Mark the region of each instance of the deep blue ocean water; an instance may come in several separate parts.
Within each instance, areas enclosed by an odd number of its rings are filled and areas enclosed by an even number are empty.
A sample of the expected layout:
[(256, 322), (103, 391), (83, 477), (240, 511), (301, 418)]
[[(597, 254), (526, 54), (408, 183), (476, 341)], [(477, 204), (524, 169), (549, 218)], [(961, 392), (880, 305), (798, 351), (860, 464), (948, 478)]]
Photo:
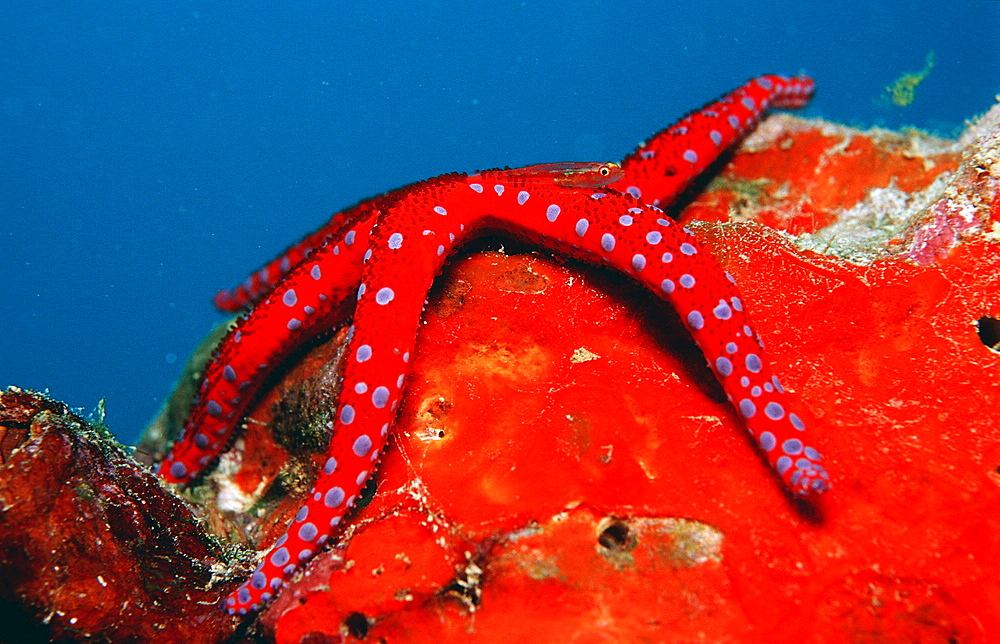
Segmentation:
[[(209, 299), (325, 221), (332, 212), (376, 193), (443, 172), (566, 160), (618, 160), (646, 137), (691, 110), (761, 73), (810, 73), (820, 88), (806, 114), (861, 126), (918, 127), (953, 135), (965, 120), (987, 109), (1000, 89), (1000, 0), (811, 2), (528, 2), (232, 3), (213, 1), (86, 3), (4, 0), (0, 13), (0, 384), (40, 389), (88, 413), (105, 397), (108, 424), (124, 441), (133, 442), (164, 399), (190, 351), (219, 319)], [(907, 107), (885, 102), (884, 88), (905, 73), (921, 71), (931, 50), (936, 62)]]

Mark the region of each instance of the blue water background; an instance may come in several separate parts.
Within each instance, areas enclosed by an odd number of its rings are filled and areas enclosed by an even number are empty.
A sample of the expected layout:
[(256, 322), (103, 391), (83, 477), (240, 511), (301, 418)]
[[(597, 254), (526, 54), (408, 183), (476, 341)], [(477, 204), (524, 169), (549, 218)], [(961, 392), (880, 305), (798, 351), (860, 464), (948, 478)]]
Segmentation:
[[(819, 82), (818, 96), (804, 114), (857, 125), (915, 126), (953, 135), (965, 120), (987, 109), (1000, 89), (1000, 1), (715, 2), (711, 3), (627, 2), (296, 2), (60, 2), (5, 0), (0, 12), (0, 384), (39, 389), (88, 412), (105, 397), (110, 427), (131, 443), (162, 402), (191, 350), (220, 318), (209, 298), (325, 221), (330, 213), (373, 194), (442, 172), (565, 160), (618, 160), (646, 136), (760, 72), (809, 73)], [(880, 101), (884, 88), (905, 72), (918, 72), (932, 49), (937, 63), (906, 108)]]

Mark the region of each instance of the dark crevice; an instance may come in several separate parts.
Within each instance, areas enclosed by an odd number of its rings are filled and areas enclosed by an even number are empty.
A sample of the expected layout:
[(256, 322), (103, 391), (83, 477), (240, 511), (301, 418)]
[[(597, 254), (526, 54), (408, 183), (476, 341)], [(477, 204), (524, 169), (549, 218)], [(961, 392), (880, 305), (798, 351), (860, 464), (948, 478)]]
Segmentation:
[(627, 523), (619, 520), (614, 520), (603, 528), (598, 535), (598, 541), (601, 546), (612, 551), (624, 552), (633, 550), (637, 544), (637, 540), (631, 531)]
[(994, 351), (1000, 352), (1000, 319), (984, 316), (977, 321), (977, 332), (981, 341), (989, 348)]
[(367, 636), (370, 626), (368, 619), (364, 614), (357, 612), (353, 612), (345, 618), (344, 625), (347, 629), (350, 635), (358, 639), (363, 639)]
[(0, 599), (0, 622), (3, 626), (3, 631), (0, 635), (0, 643), (13, 643), (30, 644), (37, 643), (41, 644), (51, 641), (51, 633), (49, 628), (37, 622), (30, 612), (22, 606), (9, 602), (5, 599)]

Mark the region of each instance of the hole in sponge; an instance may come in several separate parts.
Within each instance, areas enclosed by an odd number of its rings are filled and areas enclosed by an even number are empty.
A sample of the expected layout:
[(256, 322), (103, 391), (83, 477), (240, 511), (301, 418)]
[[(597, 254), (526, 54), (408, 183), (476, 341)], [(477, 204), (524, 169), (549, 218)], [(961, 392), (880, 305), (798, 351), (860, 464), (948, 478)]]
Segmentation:
[(600, 545), (609, 550), (621, 552), (631, 551), (637, 546), (637, 540), (626, 523), (619, 520), (614, 520), (604, 526), (598, 535), (598, 541)]
[(363, 614), (359, 612), (353, 612), (345, 618), (344, 623), (350, 635), (358, 639), (364, 639), (368, 633), (370, 625), (367, 617)]
[(977, 332), (982, 342), (989, 348), (994, 351), (1000, 352), (1000, 319), (988, 317), (982, 317), (977, 322)]

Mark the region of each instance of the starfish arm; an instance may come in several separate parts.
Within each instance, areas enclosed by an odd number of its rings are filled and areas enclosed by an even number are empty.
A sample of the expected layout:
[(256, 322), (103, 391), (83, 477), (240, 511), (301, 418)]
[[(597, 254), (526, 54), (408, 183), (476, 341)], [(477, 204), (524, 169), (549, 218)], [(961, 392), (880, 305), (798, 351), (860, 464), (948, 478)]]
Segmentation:
[(228, 446), (234, 429), (266, 380), (267, 375), (290, 353), (311, 339), (334, 328), (350, 315), (370, 234), (376, 218), (373, 214), (354, 222), (338, 242), (326, 244), (290, 272), (276, 289), (238, 322), (223, 339), (206, 369), (198, 396), (185, 423), (184, 430), (158, 469), (159, 476), (172, 483), (190, 483)]
[(792, 77), (765, 75), (754, 79), (719, 99), (690, 114), (672, 126), (661, 131), (641, 145), (621, 162), (626, 177), (611, 186), (617, 190), (630, 194), (646, 203), (665, 207), (678, 197), (691, 183), (723, 153), (758, 123), (765, 111), (771, 108), (792, 108), (804, 106), (813, 94), (815, 84), (806, 76)]
[(218, 291), (214, 297), (213, 303), (220, 311), (237, 312), (258, 301), (267, 294), (294, 268), (329, 241), (341, 241), (344, 235), (363, 221), (373, 218), (377, 211), (380, 196), (362, 202), (348, 209), (334, 214), (326, 224), (287, 249), (277, 257), (249, 275), (243, 282), (234, 287)]
[[(308, 258), (319, 248), (331, 241), (340, 241), (346, 233), (377, 214), (381, 202), (393, 199), (395, 194), (408, 188), (408, 186), (398, 190), (366, 200), (348, 209), (334, 214), (328, 222), (252, 273), (240, 285), (218, 291), (213, 298), (213, 303), (220, 311), (237, 312), (257, 302), (270, 292), (291, 270)], [(606, 185), (623, 177), (623, 173), (617, 164), (580, 163), (557, 163), (529, 166), (530, 171), (562, 176), (561, 184), (580, 186), (589, 181), (594, 186)]]
[(534, 240), (550, 249), (594, 264), (608, 264), (636, 278), (677, 309), (769, 463), (793, 492), (804, 496), (825, 491), (829, 482), (817, 451), (803, 442), (804, 428), (766, 362), (762, 347), (747, 321), (733, 281), (699, 245), (691, 233), (627, 195), (562, 189), (515, 172), (491, 171), (468, 177), (449, 175), (417, 185), (381, 216), (370, 238), (350, 340), (341, 394), (326, 466), (294, 522), (263, 559), (250, 579), (225, 600), (225, 607), (233, 614), (256, 610), (335, 533), (372, 473), (386, 440), (400, 397), (427, 292), (448, 255), (461, 240), (485, 228), (498, 229)]
[[(406, 190), (408, 186), (364, 201), (346, 210), (335, 213), (327, 223), (284, 251), (262, 267), (254, 271), (240, 285), (218, 291), (213, 298), (213, 304), (222, 312), (237, 312), (257, 302), (270, 292), (287, 274), (325, 244), (340, 241), (347, 232), (361, 225), (363, 221), (374, 218), (378, 211), (380, 202), (391, 201), (396, 194)], [(543, 164), (515, 170), (550, 175), (561, 185), (581, 187), (586, 183), (591, 187), (606, 185), (625, 176), (619, 165), (610, 163), (600, 164), (580, 162)]]

